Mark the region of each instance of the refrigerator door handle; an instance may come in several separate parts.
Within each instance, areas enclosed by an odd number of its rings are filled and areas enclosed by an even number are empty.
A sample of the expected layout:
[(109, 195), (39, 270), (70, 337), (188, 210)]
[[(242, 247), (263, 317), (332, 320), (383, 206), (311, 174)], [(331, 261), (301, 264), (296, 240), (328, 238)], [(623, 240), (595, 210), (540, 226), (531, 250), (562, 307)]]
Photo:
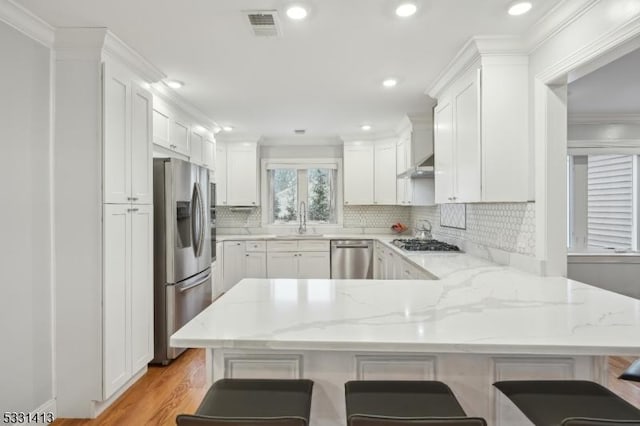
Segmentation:
[(198, 200), (198, 186), (195, 182), (192, 195), (191, 206), (191, 231), (193, 244), (194, 256), (198, 258), (199, 247), (200, 231), (198, 228), (200, 224), (200, 218), (199, 220), (200, 210)]
[(200, 220), (199, 230), (198, 241), (196, 253), (196, 257), (201, 257), (204, 244), (206, 221), (206, 213), (202, 195), (199, 183), (195, 183), (195, 189), (197, 202), (197, 206), (199, 211), (199, 222)]

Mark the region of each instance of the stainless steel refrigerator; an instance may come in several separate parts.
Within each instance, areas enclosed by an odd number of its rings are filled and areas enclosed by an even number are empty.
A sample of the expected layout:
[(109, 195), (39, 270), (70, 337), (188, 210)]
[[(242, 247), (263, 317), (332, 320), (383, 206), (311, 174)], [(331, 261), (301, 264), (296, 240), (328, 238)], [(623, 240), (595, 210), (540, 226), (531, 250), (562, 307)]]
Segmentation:
[(167, 364), (184, 352), (183, 348), (172, 348), (169, 344), (170, 336), (199, 313), (211, 303), (212, 278), (211, 273), (211, 238), (209, 216), (209, 173), (207, 169), (181, 160), (170, 158), (155, 158), (153, 163), (154, 211), (154, 338), (155, 347), (153, 363)]

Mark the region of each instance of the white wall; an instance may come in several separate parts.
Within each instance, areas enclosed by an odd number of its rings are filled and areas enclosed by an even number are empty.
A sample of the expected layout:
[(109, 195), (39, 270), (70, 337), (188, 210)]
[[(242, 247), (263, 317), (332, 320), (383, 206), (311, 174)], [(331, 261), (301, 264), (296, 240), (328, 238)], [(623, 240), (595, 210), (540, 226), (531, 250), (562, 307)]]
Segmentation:
[(0, 354), (0, 411), (32, 411), (53, 398), (52, 339), (52, 308), (50, 195), (50, 50), (0, 21), (0, 79), (2, 86), (0, 93), (0, 141), (3, 151), (3, 163), (0, 169), (0, 267), (2, 274), (0, 285), (0, 332), (2, 347)]
[(298, 145), (291, 146), (260, 146), (260, 159), (281, 159), (314, 158), (343, 158), (343, 146), (341, 145), (310, 146)]

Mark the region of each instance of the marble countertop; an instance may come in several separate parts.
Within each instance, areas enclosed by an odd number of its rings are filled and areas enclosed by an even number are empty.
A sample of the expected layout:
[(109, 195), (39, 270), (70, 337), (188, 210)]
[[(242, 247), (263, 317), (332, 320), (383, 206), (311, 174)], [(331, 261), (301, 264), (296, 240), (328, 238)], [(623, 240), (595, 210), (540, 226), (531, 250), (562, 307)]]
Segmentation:
[(295, 280), (245, 279), (172, 336), (171, 345), (179, 347), (194, 347), (290, 350), (338, 350), (520, 354), (587, 355), (640, 355), (640, 301), (561, 277), (540, 277), (464, 254), (412, 254), (404, 256), (441, 279), (429, 281), (382, 280)]

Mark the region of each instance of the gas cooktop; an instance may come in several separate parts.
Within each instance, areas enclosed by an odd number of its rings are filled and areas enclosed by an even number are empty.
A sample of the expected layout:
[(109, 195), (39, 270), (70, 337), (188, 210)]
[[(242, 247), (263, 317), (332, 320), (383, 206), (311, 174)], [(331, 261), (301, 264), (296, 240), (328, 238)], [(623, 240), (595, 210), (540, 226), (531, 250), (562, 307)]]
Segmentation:
[(395, 239), (391, 243), (405, 251), (461, 251), (457, 246), (436, 240), (408, 239)]

